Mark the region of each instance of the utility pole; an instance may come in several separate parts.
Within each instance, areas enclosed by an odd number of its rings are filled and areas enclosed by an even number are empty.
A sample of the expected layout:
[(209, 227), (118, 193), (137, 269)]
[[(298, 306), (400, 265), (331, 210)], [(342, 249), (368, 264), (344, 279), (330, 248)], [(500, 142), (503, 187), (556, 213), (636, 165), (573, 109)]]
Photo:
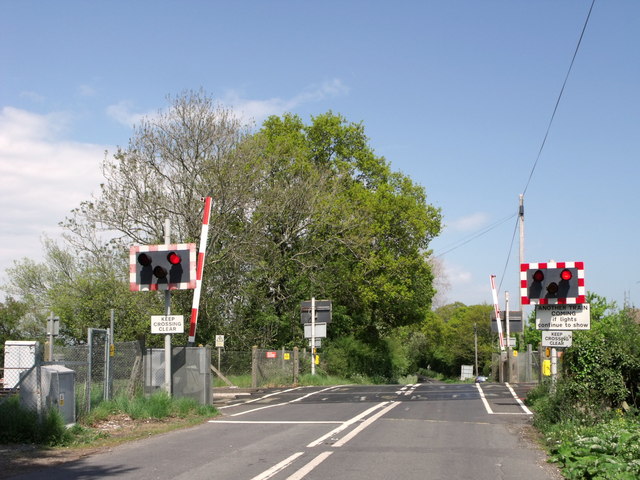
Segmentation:
[[(168, 395), (172, 396), (172, 348), (171, 335), (166, 333), (164, 342), (165, 350), (165, 389)], [(165, 316), (169, 316), (171, 313), (171, 293), (168, 288), (165, 292)], [(170, 245), (170, 219), (165, 219), (165, 244)]]
[[(524, 208), (523, 201), (524, 195), (520, 193), (519, 198), (519, 263), (518, 267), (517, 278), (520, 279), (520, 265), (524, 263)], [(518, 295), (519, 301), (520, 310), (522, 313), (522, 304), (521, 295)], [(522, 316), (523, 325), (525, 323), (524, 316)]]

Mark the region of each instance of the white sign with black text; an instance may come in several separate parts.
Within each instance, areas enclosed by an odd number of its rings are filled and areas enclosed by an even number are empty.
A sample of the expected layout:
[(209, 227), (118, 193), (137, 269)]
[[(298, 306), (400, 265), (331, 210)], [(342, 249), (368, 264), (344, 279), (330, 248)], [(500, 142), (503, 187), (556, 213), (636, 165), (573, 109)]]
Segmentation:
[(571, 347), (572, 343), (572, 331), (542, 331), (542, 346), (547, 347), (564, 348)]
[(536, 329), (541, 330), (590, 330), (590, 305), (586, 303), (581, 304), (572, 304), (536, 305), (535, 309), (536, 315)]
[(155, 315), (151, 317), (151, 334), (173, 334), (184, 333), (184, 315)]

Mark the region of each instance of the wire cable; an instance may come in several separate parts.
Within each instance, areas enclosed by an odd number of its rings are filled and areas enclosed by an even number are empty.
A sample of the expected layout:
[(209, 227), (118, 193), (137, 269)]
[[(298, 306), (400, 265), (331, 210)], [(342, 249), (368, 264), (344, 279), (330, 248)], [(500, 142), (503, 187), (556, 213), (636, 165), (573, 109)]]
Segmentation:
[(556, 114), (571, 72), (581, 44), (596, 0), (592, 0), (592, 2), (586, 18), (578, 41), (561, 89), (556, 101), (553, 111), (540, 147), (535, 161), (531, 170), (523, 191), (523, 197), (526, 192), (532, 179), (535, 170), (538, 164)]
[(459, 241), (452, 244), (443, 251), (433, 256), (436, 258), (445, 255), (445, 254), (457, 249), (496, 228), (512, 218), (518, 214), (513, 214), (496, 222), (482, 229)]
[[(579, 50), (596, 0), (592, 0), (592, 2), (587, 15), (580, 35), (577, 43), (568, 69), (558, 96), (544, 136), (537, 155), (522, 193), (523, 197), (527, 191), (535, 171), (540, 159), (548, 137), (560, 103), (564, 93), (565, 89)], [(498, 291), (502, 285), (506, 271), (508, 267), (512, 252), (518, 224), (516, 220), (516, 224), (502, 274), (500, 280)]]
[(504, 268), (500, 277), (500, 282), (498, 287), (498, 291), (502, 290), (501, 289), (502, 284), (504, 280), (505, 274), (509, 264), (509, 260), (511, 257), (511, 253), (513, 249), (513, 244), (514, 246), (517, 230), (518, 232), (519, 216), (516, 220), (509, 250), (509, 254), (507, 255), (507, 259), (505, 262)]

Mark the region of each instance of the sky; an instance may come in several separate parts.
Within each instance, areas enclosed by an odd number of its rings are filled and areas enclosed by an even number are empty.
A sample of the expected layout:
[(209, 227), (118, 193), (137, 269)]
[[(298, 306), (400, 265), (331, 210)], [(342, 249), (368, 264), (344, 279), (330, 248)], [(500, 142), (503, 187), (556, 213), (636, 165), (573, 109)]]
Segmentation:
[(444, 229), (429, 245), (441, 265), (439, 303), (491, 304), (490, 275), (496, 275), (501, 304), (508, 290), (513, 307), (518, 301), (519, 237), (517, 221), (519, 195), (524, 194), (524, 262), (584, 261), (586, 289), (621, 305), (640, 305), (640, 235), (638, 182), (640, 178), (640, 3), (636, 0), (596, 0), (568, 79), (564, 84), (593, 0), (353, 0), (139, 1), (0, 0), (0, 272), (23, 258), (42, 261), (42, 237), (60, 238), (59, 225), (74, 207), (96, 194), (102, 181), (100, 163), (119, 146), (127, 147), (135, 123), (168, 107), (168, 97), (199, 88), (244, 119), (259, 125), (267, 116), (292, 112), (307, 122), (315, 115), (331, 111), (363, 125), (374, 152), (425, 189), (428, 202), (442, 210)]

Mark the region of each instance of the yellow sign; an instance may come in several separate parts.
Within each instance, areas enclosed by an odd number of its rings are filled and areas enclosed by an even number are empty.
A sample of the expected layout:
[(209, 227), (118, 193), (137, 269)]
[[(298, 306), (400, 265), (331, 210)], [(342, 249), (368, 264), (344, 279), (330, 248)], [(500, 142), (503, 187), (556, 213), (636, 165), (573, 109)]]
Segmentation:
[(290, 360), (290, 353), (286, 352), (284, 354), (284, 360)]
[(318, 365), (320, 364), (320, 357), (319, 355), (315, 355), (315, 364)]
[(514, 357), (517, 357), (518, 356), (518, 352), (517, 350), (513, 350), (513, 352), (512, 352)]
[(542, 372), (544, 376), (550, 376), (551, 374), (551, 360), (543, 360), (543, 365)]
[(115, 356), (115, 346), (114, 344), (110, 344), (110, 356), (113, 357)]

